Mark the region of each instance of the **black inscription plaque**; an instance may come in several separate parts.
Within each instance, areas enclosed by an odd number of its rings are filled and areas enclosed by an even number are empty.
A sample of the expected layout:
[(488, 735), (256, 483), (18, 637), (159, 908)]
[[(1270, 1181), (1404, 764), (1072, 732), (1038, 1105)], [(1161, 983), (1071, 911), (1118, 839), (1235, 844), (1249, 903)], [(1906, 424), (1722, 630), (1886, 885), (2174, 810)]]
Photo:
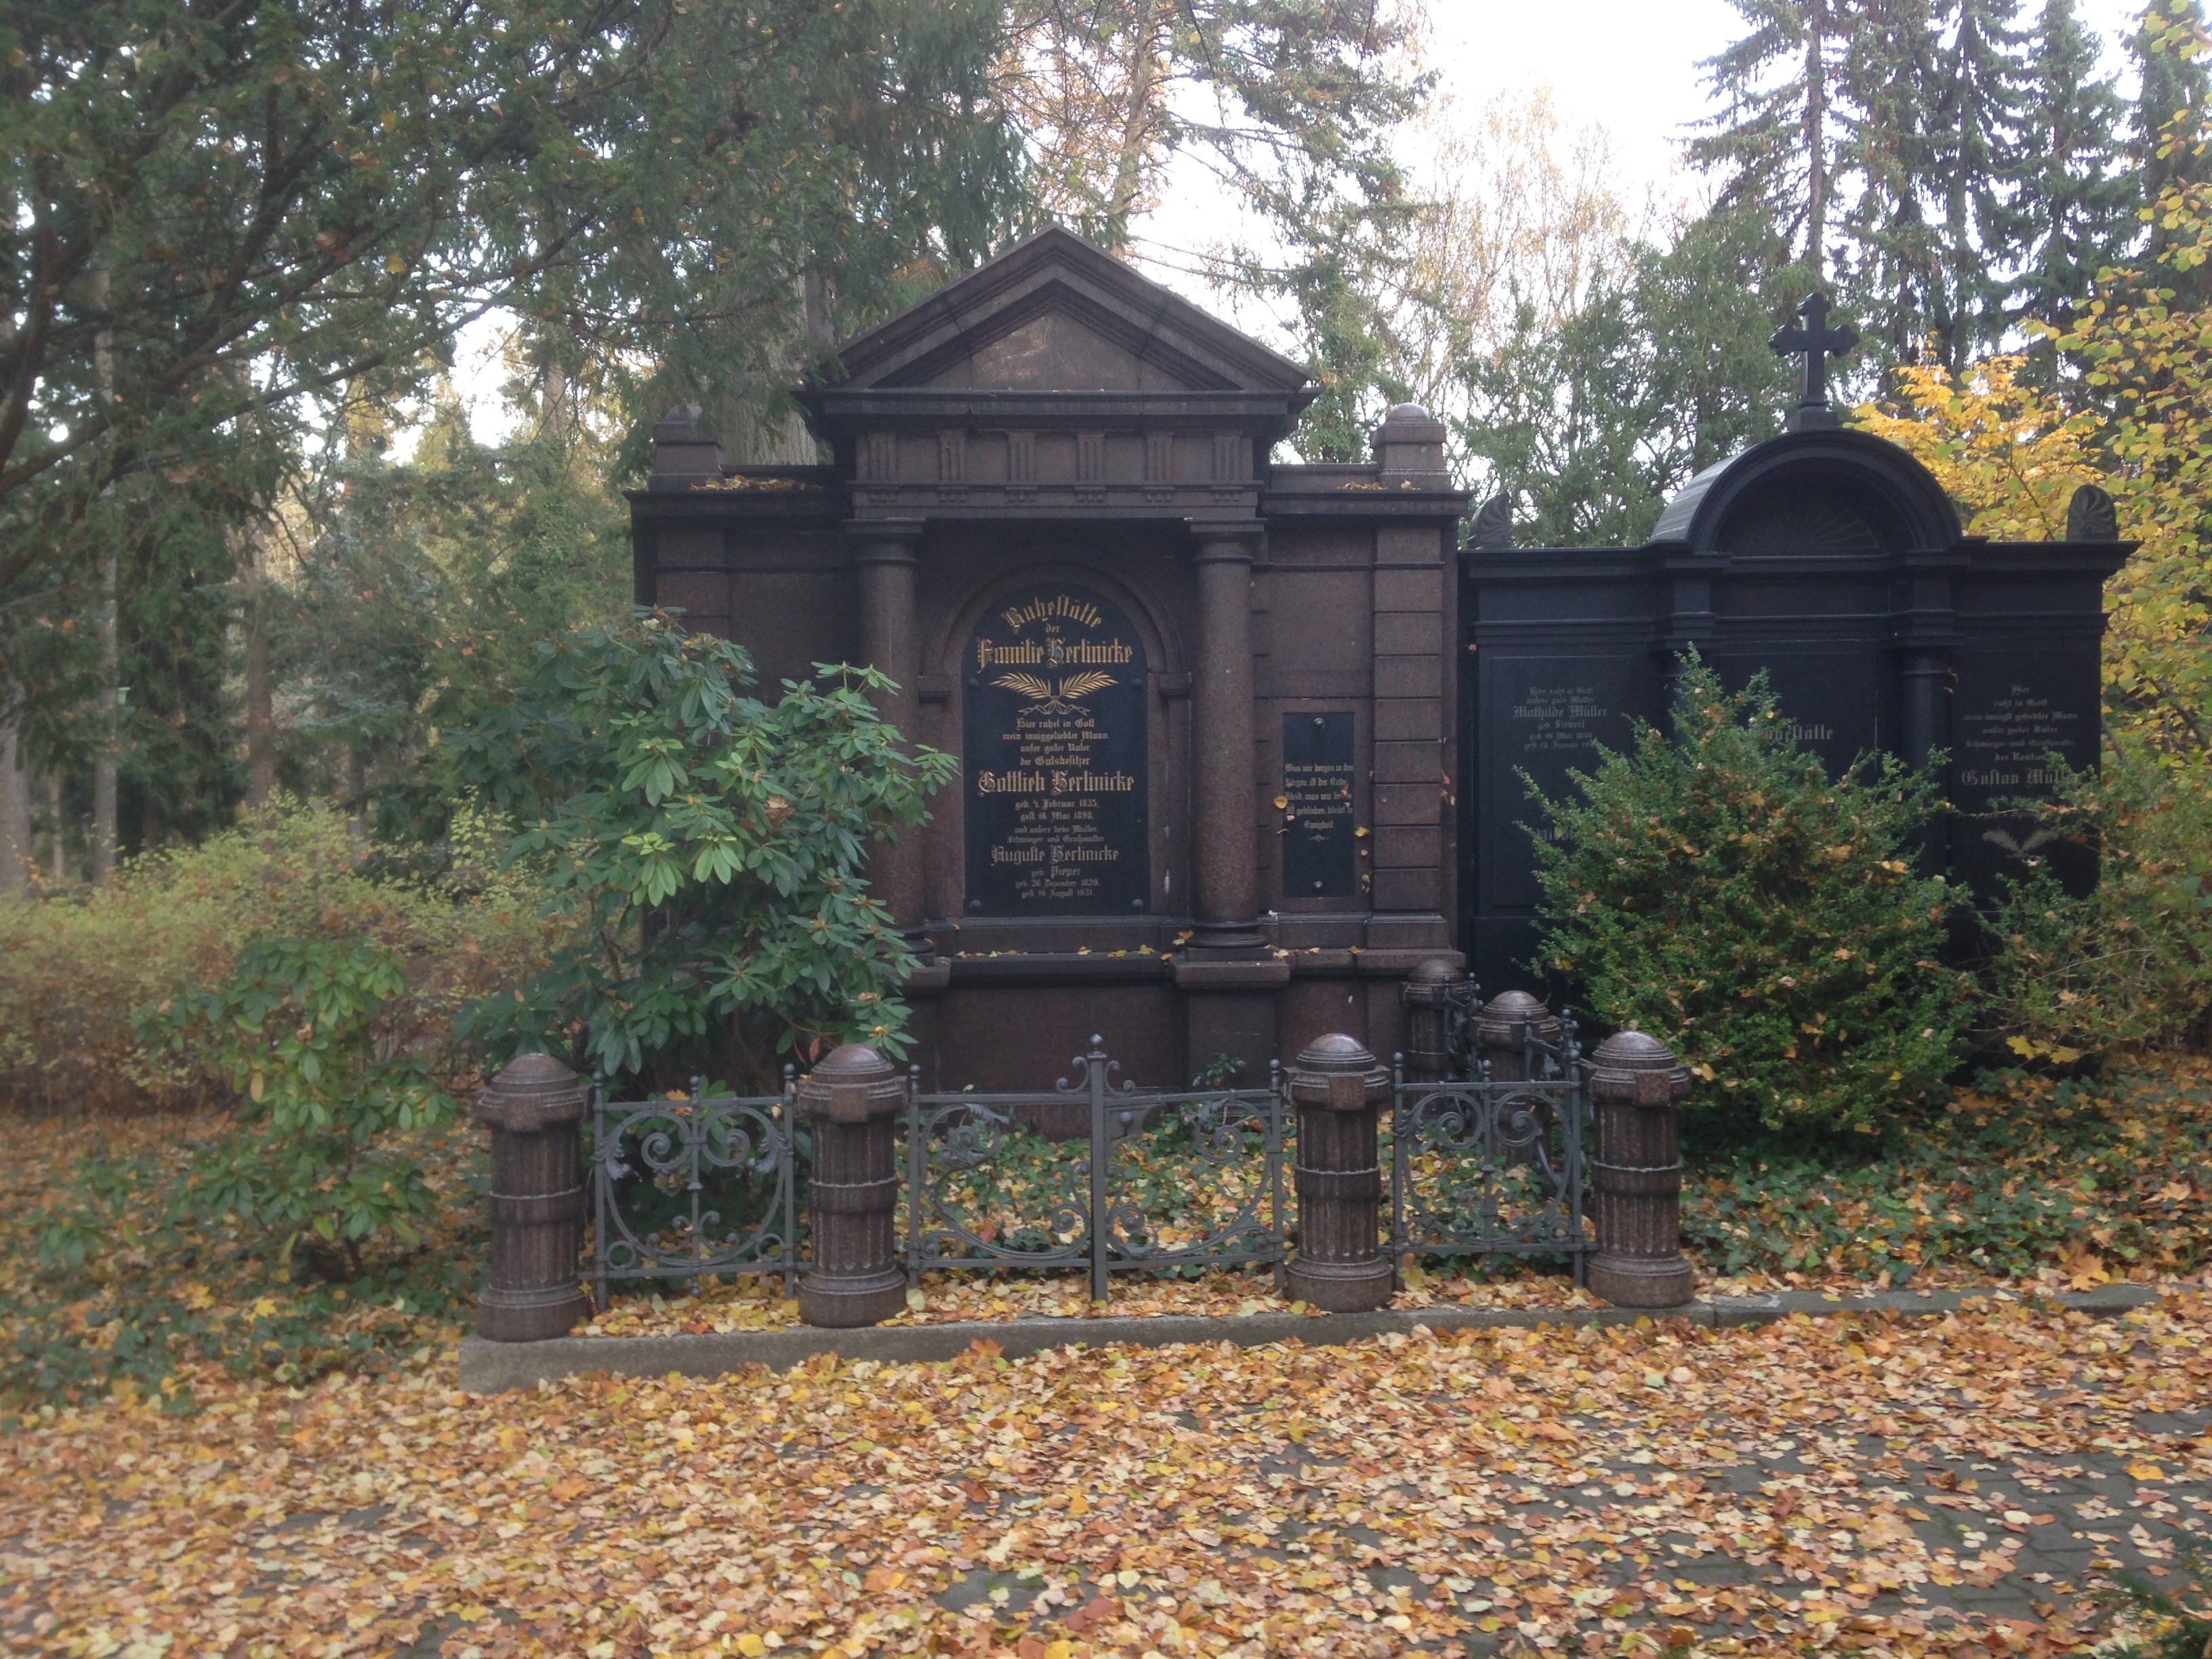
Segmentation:
[(1277, 806), (1282, 817), (1282, 896), (1285, 899), (1356, 896), (1358, 888), (1354, 805), (1354, 723), (1351, 712), (1283, 715), (1282, 719), (1282, 787)]
[(1484, 664), (1479, 780), (1479, 839), (1486, 890), (1501, 906), (1534, 906), (1540, 898), (1530, 833), (1548, 840), (1555, 836), (1547, 816), (1528, 793), (1528, 783), (1552, 799), (1570, 794), (1570, 773), (1595, 768), (1600, 745), (1620, 750), (1628, 745), (1635, 712), (1632, 664), (1622, 658), (1583, 656), (1512, 659), (1500, 655)]
[(2083, 891), (2095, 877), (2094, 853), (2038, 824), (2029, 814), (1994, 811), (2002, 802), (2051, 799), (2057, 783), (2051, 757), (2056, 753), (2067, 767), (2085, 770), (2095, 762), (2100, 736), (2099, 666), (2087, 651), (2076, 652), (2077, 662), (2054, 650), (2042, 655), (1967, 653), (1959, 663), (1952, 708), (1950, 798), (1960, 816), (1954, 825), (1956, 873), (1984, 903), (1997, 896), (1996, 876), (2024, 855), (2047, 859), (2068, 886)]
[(966, 892), (970, 913), (1009, 915), (1127, 914), (1148, 908), (1146, 670), (1141, 641), (1123, 614), (1094, 592), (1064, 584), (1038, 584), (1015, 590), (988, 612), (969, 640), (965, 673)]

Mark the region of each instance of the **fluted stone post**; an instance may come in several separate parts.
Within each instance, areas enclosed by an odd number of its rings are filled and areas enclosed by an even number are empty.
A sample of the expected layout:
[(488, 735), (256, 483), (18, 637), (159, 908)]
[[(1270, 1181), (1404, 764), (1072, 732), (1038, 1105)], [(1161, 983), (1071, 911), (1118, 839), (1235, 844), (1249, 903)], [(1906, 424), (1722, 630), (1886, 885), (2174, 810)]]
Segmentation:
[(1381, 1251), (1379, 1215), (1382, 1183), (1378, 1155), (1378, 1114), (1389, 1089), (1388, 1075), (1370, 1052), (1348, 1035), (1322, 1036), (1302, 1052), (1288, 1076), (1289, 1096), (1297, 1110), (1297, 1155), (1293, 1174), (1297, 1201), (1298, 1249), (1285, 1273), (1290, 1296), (1334, 1313), (1367, 1310), (1386, 1306), (1394, 1291), (1393, 1267)]
[(1597, 1249), (1589, 1265), (1588, 1284), (1592, 1291), (1617, 1307), (1671, 1308), (1690, 1301), (1694, 1291), (1693, 1270), (1679, 1249), (1681, 1170), (1678, 1152), (1678, 1103), (1689, 1091), (1689, 1075), (1666, 1047), (1644, 1032), (1624, 1031), (1610, 1038), (1593, 1054), (1590, 1090), (1595, 1112), (1597, 1149), (1591, 1171)]
[(1196, 835), (1194, 863), (1194, 955), (1257, 956), (1267, 941), (1258, 919), (1260, 890), (1255, 827), (1255, 728), (1250, 588), (1260, 532), (1252, 524), (1198, 526), (1194, 560), (1199, 592), (1199, 653), (1194, 675)]
[(1451, 1010), (1455, 1000), (1465, 993), (1467, 980), (1451, 961), (1439, 958), (1419, 963), (1401, 987), (1401, 1005), (1407, 1012), (1407, 1031), (1403, 1057), (1407, 1080), (1418, 1083), (1441, 1082), (1449, 1077), (1452, 1060), (1449, 1037)]
[(811, 1261), (798, 1288), (801, 1318), (809, 1325), (842, 1328), (874, 1325), (903, 1309), (906, 1285), (896, 1260), (895, 1215), (898, 1185), (896, 1158), (898, 1114), (906, 1099), (904, 1081), (892, 1066), (868, 1046), (849, 1043), (836, 1049), (795, 1086), (798, 1109), (812, 1124), (812, 1156), (810, 1187)]
[(591, 1311), (579, 1268), (584, 1217), (578, 1126), (590, 1097), (590, 1085), (557, 1060), (540, 1054), (520, 1056), (499, 1073), (477, 1097), (473, 1118), (491, 1128), (490, 1261), (487, 1287), (479, 1298), (478, 1334), (496, 1341), (532, 1341), (564, 1335)]
[[(859, 522), (849, 527), (858, 580), (860, 659), (895, 681), (895, 689), (875, 696), (878, 716), (898, 731), (902, 752), (911, 754), (920, 744), (920, 631), (916, 611), (917, 548), (922, 527), (917, 521)], [(912, 947), (927, 958), (934, 949), (922, 927), (927, 908), (920, 826), (907, 826), (894, 842), (879, 843), (871, 853), (869, 875), (875, 896), (887, 907)]]
[(1530, 994), (1518, 990), (1501, 993), (1482, 1006), (1470, 1024), (1470, 1045), (1477, 1057), (1488, 1062), (1487, 1076), (1493, 1081), (1522, 1082), (1532, 1080), (1531, 1039), (1544, 1045), (1557, 1045), (1563, 1028), (1561, 1020)]

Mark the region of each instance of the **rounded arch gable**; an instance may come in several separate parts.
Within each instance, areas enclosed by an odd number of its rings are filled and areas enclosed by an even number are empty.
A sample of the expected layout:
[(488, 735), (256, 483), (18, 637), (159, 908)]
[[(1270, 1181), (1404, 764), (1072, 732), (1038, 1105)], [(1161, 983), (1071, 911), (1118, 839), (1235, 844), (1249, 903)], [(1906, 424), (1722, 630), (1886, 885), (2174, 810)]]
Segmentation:
[(1670, 501), (1654, 532), (1653, 540), (1685, 542), (1692, 553), (1728, 553), (1757, 556), (1868, 556), (1946, 550), (1960, 540), (1962, 530), (1956, 507), (1932, 474), (1903, 448), (1868, 434), (1839, 429), (1784, 434), (1699, 474)]

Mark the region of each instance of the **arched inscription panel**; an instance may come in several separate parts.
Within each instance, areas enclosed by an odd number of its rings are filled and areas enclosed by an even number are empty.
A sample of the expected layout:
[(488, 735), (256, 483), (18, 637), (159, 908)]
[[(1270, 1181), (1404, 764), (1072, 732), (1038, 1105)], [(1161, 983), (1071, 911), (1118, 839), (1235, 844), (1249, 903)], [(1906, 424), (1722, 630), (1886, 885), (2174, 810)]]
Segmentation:
[(1042, 582), (1014, 589), (985, 614), (969, 638), (963, 666), (966, 894), (970, 914), (1007, 915), (1141, 914), (1148, 902), (1146, 669), (1142, 641), (1123, 612), (1093, 592), (1061, 582)]

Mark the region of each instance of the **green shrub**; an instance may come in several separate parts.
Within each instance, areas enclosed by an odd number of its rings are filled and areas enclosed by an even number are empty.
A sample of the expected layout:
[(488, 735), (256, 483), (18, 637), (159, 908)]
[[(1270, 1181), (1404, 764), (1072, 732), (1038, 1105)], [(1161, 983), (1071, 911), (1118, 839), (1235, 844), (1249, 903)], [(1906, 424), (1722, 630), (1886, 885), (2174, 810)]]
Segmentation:
[(1723, 1275), (1802, 1273), (1817, 1282), (1839, 1277), (1887, 1283), (2043, 1278), (2053, 1288), (2089, 1289), (2111, 1279), (2192, 1276), (2212, 1258), (2212, 1209), (2197, 1189), (2212, 1155), (2212, 1073), (2193, 1058), (2159, 1054), (2113, 1066), (2094, 1078), (1983, 1073), (1975, 1086), (1955, 1089), (1942, 1109), (1919, 1115), (1885, 1138), (1817, 1139), (1794, 1133), (1705, 1133), (1686, 1153), (1681, 1231), (1705, 1271)]
[[(2065, 775), (2051, 803), (2038, 803), (2038, 827), (2022, 843), (2030, 872), (2007, 886), (1989, 919), (1995, 945), (1984, 972), (1990, 1024), (2019, 1057), (2070, 1062), (2086, 1053), (2129, 1043), (2204, 1048), (2212, 1018), (2212, 763), (2201, 755), (2176, 763), (2122, 735), (2107, 746), (2103, 773)], [(2100, 853), (2100, 882), (2081, 896), (2067, 893), (2036, 850), (2057, 836), (2093, 846)]]
[(283, 939), (252, 943), (239, 951), (228, 983), (140, 1012), (141, 1041), (218, 1060), (243, 1100), (237, 1115), (253, 1132), (230, 1139), (198, 1164), (180, 1195), (187, 1212), (208, 1218), (235, 1218), (277, 1240), (276, 1261), (288, 1263), (303, 1236), (344, 1253), (346, 1278), (360, 1275), (365, 1245), (390, 1237), (410, 1248), (422, 1242), (416, 1223), (438, 1203), (418, 1169), (384, 1144), (392, 1133), (444, 1124), (457, 1116), (456, 1105), (419, 1056), (377, 1053), (380, 1017), (409, 987), (398, 953), (368, 943)]
[(482, 1281), (487, 1248), (483, 1135), (467, 1125), (394, 1131), (383, 1144), (391, 1156), (418, 1170), (440, 1195), (420, 1246), (406, 1249), (392, 1237), (363, 1242), (359, 1276), (334, 1279), (316, 1268), (344, 1269), (336, 1253), (310, 1245), (280, 1262), (269, 1228), (234, 1213), (212, 1213), (193, 1186), (203, 1172), (241, 1157), (268, 1126), (205, 1112), (132, 1117), (71, 1115), (16, 1123), (0, 1149), (0, 1430), (10, 1413), (113, 1395), (148, 1397), (171, 1409), (190, 1408), (199, 1378), (255, 1376), (295, 1384), (333, 1370), (392, 1374), (439, 1364), (450, 1376), (450, 1350)]
[(458, 814), (449, 872), (435, 880), (387, 873), (377, 845), (363, 846), (333, 808), (280, 800), (198, 847), (133, 861), (108, 883), (79, 896), (0, 899), (0, 1105), (31, 1111), (169, 1109), (230, 1097), (227, 1063), (211, 1046), (147, 1046), (132, 1025), (134, 1010), (223, 983), (241, 943), (270, 938), (373, 941), (404, 960), (407, 989), (386, 1002), (379, 1020), (381, 1041), (458, 1075), (468, 1062), (451, 1044), (452, 1015), (465, 1000), (526, 978), (546, 960), (556, 931), (541, 915), (543, 890), (527, 872), (495, 877), (483, 843), (507, 839), (481, 811)]
[(889, 684), (874, 671), (819, 665), (817, 682), (787, 683), (773, 705), (740, 694), (751, 670), (743, 648), (714, 635), (688, 634), (661, 613), (641, 612), (623, 625), (592, 628), (543, 649), (539, 669), (507, 705), (457, 742), (465, 775), (528, 826), (512, 845), (510, 859), (542, 861), (574, 942), (520, 988), (471, 1005), (461, 1028), (496, 1056), (544, 1046), (605, 1075), (711, 1070), (759, 1088), (774, 1087), (776, 1054), (812, 1054), (846, 1040), (902, 1054), (907, 1012), (896, 993), (916, 960), (860, 873), (871, 846), (924, 817), (926, 798), (954, 775), (952, 757), (922, 748), (908, 758), (866, 698)]
[(1696, 1099), (1753, 1111), (1766, 1124), (1873, 1129), (1893, 1108), (1926, 1100), (1954, 1065), (1954, 1042), (1971, 995), (1971, 979), (1940, 963), (1949, 894), (1942, 881), (1912, 874), (1913, 842), (1936, 807), (1930, 784), (1893, 760), (1864, 758), (1832, 782), (1814, 755), (1796, 744), (1763, 676), (1733, 696), (1694, 654), (1685, 659), (1674, 713), (1675, 740), (1644, 726), (1629, 753), (1603, 752), (1594, 773), (1576, 775), (1577, 797), (1543, 803), (1559, 837), (1540, 844), (1546, 965), (1579, 981), (1602, 1020), (1658, 1036), (1705, 1082)]

